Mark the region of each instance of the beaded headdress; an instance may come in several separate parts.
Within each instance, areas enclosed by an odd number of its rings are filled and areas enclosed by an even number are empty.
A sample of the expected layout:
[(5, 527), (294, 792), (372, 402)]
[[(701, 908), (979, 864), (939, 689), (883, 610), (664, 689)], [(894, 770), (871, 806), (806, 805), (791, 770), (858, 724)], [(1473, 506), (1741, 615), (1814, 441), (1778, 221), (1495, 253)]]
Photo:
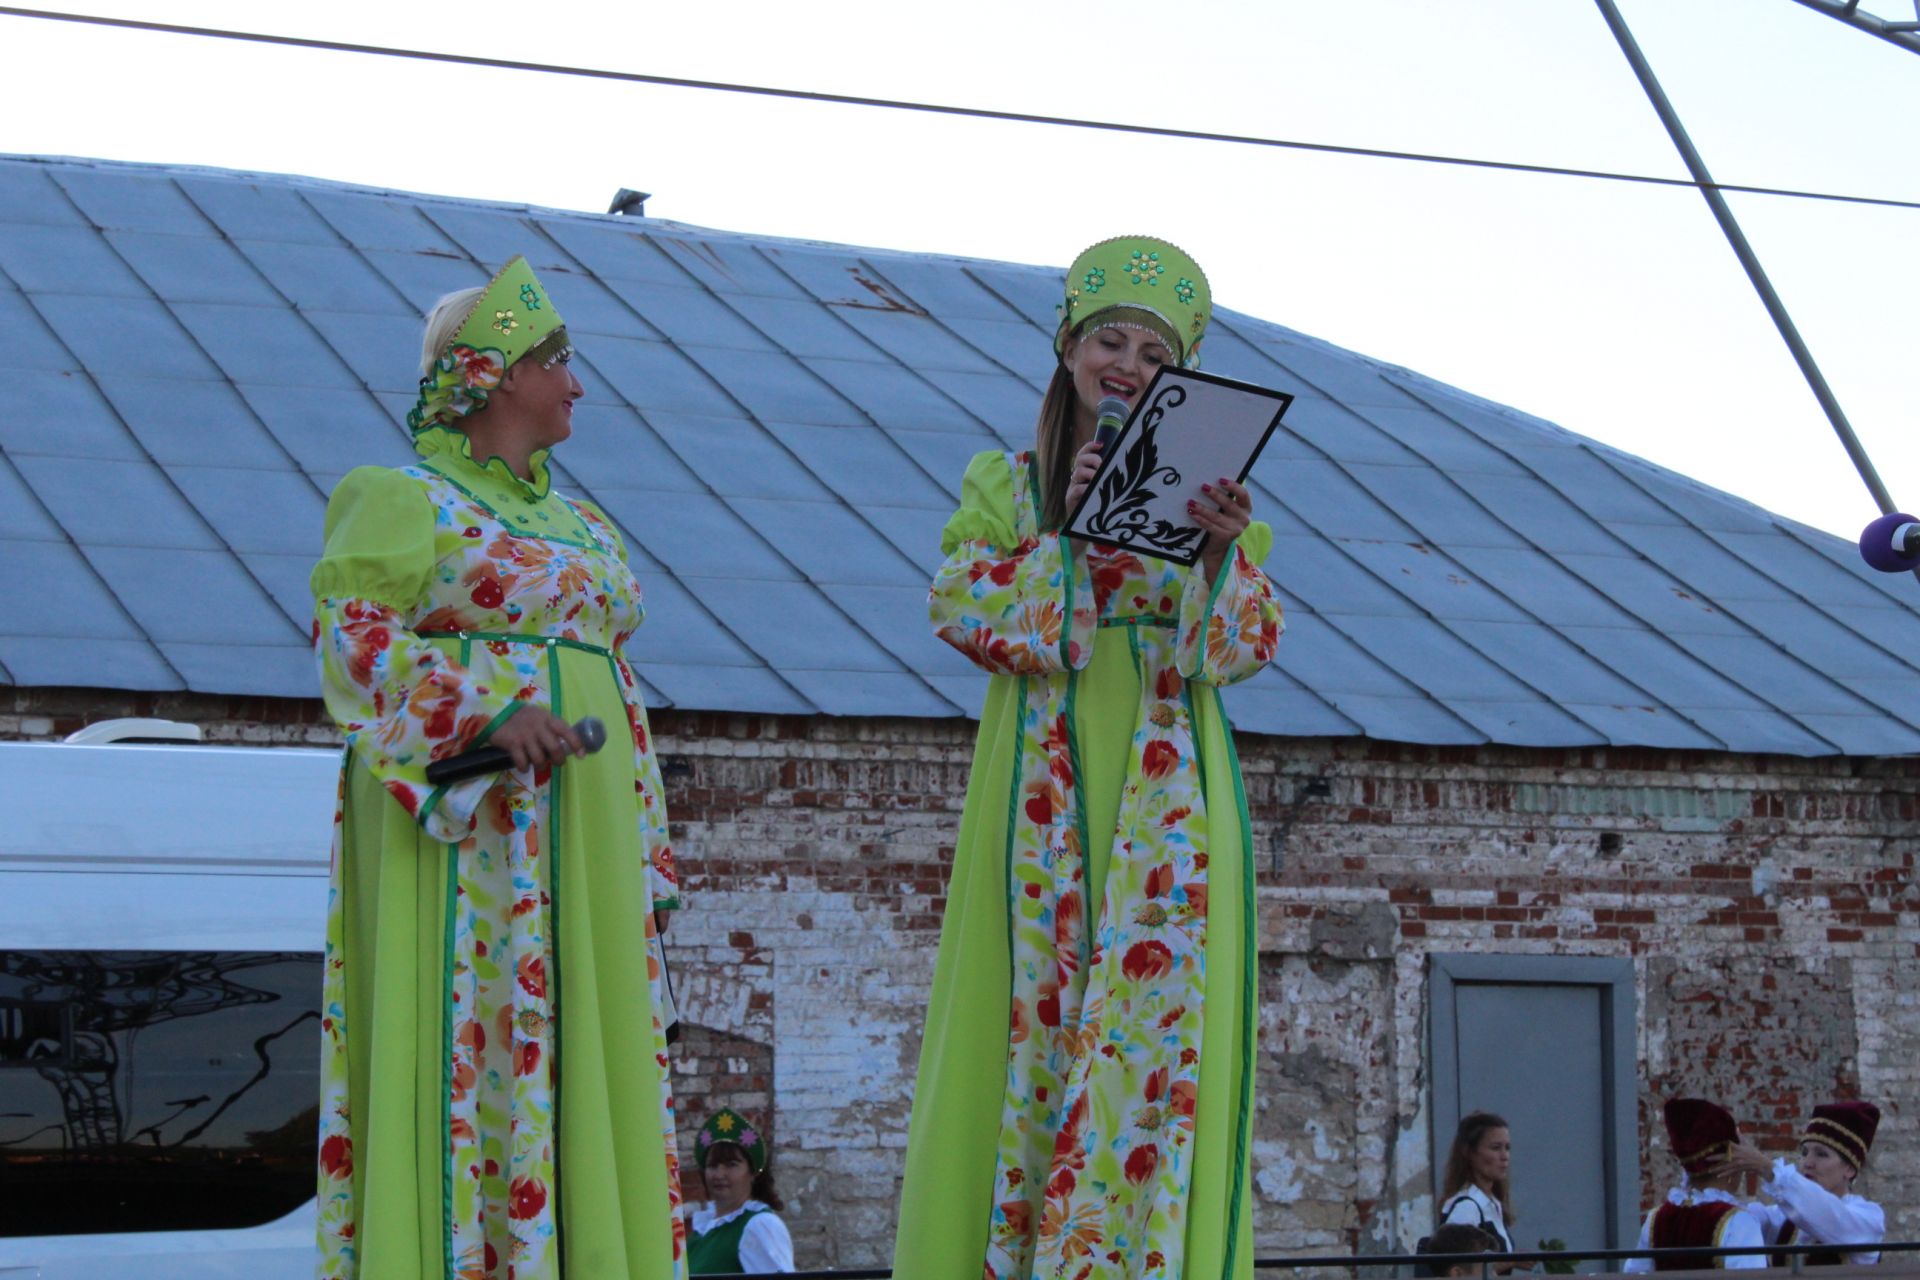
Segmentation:
[(1061, 318), (1055, 341), (1056, 353), (1062, 352), (1067, 336), (1112, 324), (1145, 328), (1163, 340), (1182, 367), (1198, 367), (1198, 348), (1211, 314), (1211, 290), (1203, 272), (1189, 255), (1170, 242), (1146, 236), (1123, 236), (1099, 242), (1082, 251), (1067, 272), (1064, 300), (1057, 309)]
[(1855, 1100), (1844, 1100), (1828, 1104), (1817, 1105), (1801, 1136), (1801, 1141), (1815, 1141), (1825, 1144), (1843, 1157), (1857, 1174), (1864, 1166), (1875, 1136), (1881, 1113), (1873, 1103)]
[(458, 330), (420, 382), (419, 399), (406, 420), (415, 434), (434, 424), (449, 422), (481, 409), (510, 366), (529, 355), (543, 361), (570, 353), (565, 324), (523, 256), (515, 256), (492, 278), (463, 319)]
[(752, 1125), (739, 1113), (729, 1108), (723, 1108), (711, 1115), (702, 1127), (696, 1139), (696, 1153), (701, 1169), (705, 1168), (710, 1153), (716, 1144), (729, 1143), (739, 1147), (746, 1159), (752, 1173), (757, 1175), (766, 1169), (767, 1153), (764, 1139)]

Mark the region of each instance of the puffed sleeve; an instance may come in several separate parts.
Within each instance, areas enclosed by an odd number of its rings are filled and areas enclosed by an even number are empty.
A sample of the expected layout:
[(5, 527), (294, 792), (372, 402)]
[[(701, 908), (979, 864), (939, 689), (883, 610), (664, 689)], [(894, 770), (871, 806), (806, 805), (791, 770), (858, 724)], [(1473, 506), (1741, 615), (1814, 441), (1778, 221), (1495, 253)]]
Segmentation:
[(1759, 1225), (1763, 1238), (1763, 1243), (1772, 1244), (1776, 1242), (1787, 1221), (1784, 1211), (1777, 1205), (1756, 1201), (1750, 1201), (1744, 1206), (1745, 1210)]
[(1272, 546), (1271, 528), (1263, 522), (1254, 521), (1241, 533), (1211, 584), (1197, 567), (1187, 574), (1178, 623), (1177, 664), (1183, 677), (1206, 684), (1228, 685), (1250, 677), (1272, 660), (1285, 621), (1270, 581), (1260, 567)]
[[(1764, 1237), (1762, 1223), (1758, 1217), (1743, 1207), (1725, 1217), (1717, 1244), (1725, 1248), (1755, 1248), (1764, 1246), (1767, 1242)], [(1764, 1268), (1770, 1265), (1770, 1259), (1763, 1254), (1725, 1256), (1719, 1260), (1722, 1267), (1728, 1269), (1745, 1269)]]
[[(1787, 1160), (1776, 1159), (1772, 1179), (1760, 1189), (1774, 1200), (1800, 1231), (1820, 1242), (1839, 1246), (1880, 1243), (1885, 1236), (1884, 1212), (1880, 1206), (1857, 1195), (1837, 1196), (1814, 1183)], [(1849, 1261), (1873, 1263), (1879, 1254), (1862, 1251), (1848, 1254)]]
[(742, 1269), (747, 1272), (782, 1273), (794, 1271), (795, 1265), (790, 1235), (782, 1220), (772, 1212), (762, 1212), (749, 1219), (742, 1233), (739, 1245), (739, 1253)]
[(367, 466), (343, 477), (327, 507), (325, 549), (310, 578), (316, 609), (313, 635), (324, 701), (360, 765), (368, 768), (432, 839), (454, 843), (471, 833), (478, 804), (498, 777), (484, 776), (436, 789), (425, 781), (427, 764), (477, 745), (521, 705), (519, 676), (484, 646), (474, 646), (464, 667), (409, 629), (405, 617), (425, 599), (434, 563), (434, 510), (418, 482), (400, 472)]
[(992, 674), (1037, 675), (1082, 668), (1090, 658), (1096, 618), (1085, 555), (1054, 532), (1017, 539), (1011, 461), (1004, 453), (990, 452), (975, 456), (963, 479), (961, 506), (942, 532), (943, 562), (933, 581), (929, 602), (934, 633)]

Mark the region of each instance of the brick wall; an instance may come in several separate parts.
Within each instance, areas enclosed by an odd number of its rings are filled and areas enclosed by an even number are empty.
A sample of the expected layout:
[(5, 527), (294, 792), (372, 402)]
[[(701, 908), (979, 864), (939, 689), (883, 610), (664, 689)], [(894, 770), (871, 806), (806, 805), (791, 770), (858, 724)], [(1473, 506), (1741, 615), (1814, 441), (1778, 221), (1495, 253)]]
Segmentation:
[[(1474, 952), (1628, 957), (1636, 969), (1643, 1200), (1671, 1175), (1658, 1130), (1658, 1105), (1673, 1089), (1715, 1091), (1763, 1143), (1785, 1148), (1806, 1108), (1839, 1092), (1871, 1097), (1886, 1111), (1876, 1160), (1861, 1188), (1887, 1206), (1892, 1236), (1920, 1234), (1920, 909), (1912, 865), (1920, 823), (1920, 760), (1801, 760), (1692, 752), (1422, 748), (1353, 740), (1248, 738), (1241, 743), (1260, 879), (1262, 997), (1254, 1140), (1255, 1227), (1261, 1253), (1403, 1246), (1428, 1228), (1432, 1211), (1425, 1040), (1428, 954)], [(691, 906), (668, 935), (688, 1034), (675, 1065), (688, 1122), (724, 1102), (767, 1121), (802, 1266), (863, 1265), (886, 1261), (912, 1074), (974, 727), (958, 721), (804, 719), (662, 712), (653, 717)], [(16, 689), (0, 695), (0, 737), (49, 737), (107, 715), (153, 714), (198, 720), (216, 741), (315, 742), (332, 737), (312, 703)]]

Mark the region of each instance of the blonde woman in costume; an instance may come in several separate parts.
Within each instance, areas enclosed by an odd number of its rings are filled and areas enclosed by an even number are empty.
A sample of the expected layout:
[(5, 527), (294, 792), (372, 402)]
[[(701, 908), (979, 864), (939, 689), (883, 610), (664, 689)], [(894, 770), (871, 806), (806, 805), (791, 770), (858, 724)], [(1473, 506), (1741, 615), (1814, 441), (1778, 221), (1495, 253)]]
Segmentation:
[[(547, 456), (570, 432), (580, 391), (557, 306), (522, 258), (513, 259), (488, 286), (445, 298), (429, 320), (420, 400), (409, 417), (420, 462), (402, 469), (360, 467), (341, 480), (327, 508), (325, 553), (312, 574), (316, 644), (326, 705), (347, 739), (332, 865), (325, 970), (319, 1188), (320, 1275), (331, 1280), (660, 1280), (685, 1274), (655, 912), (678, 905), (662, 792), (636, 682), (621, 653), (642, 618), (640, 594), (615, 527), (596, 507), (551, 491)], [(425, 767), (485, 742), (510, 753), (509, 770), (436, 788)], [(591, 714), (605, 723), (607, 745), (590, 755), (568, 723)]]
[(1064, 538), (1058, 531), (1098, 466), (1094, 408), (1109, 395), (1134, 404), (1160, 365), (1193, 365), (1212, 310), (1207, 281), (1191, 258), (1168, 242), (1132, 235), (1091, 246), (1071, 267), (1055, 347), (1058, 358), (1031, 452), (979, 454), (968, 468), (930, 597), (934, 629), (991, 676), (956, 850), (918, 1077), (894, 1263), (896, 1274), (922, 1280), (1127, 1280), (1248, 1278), (1252, 1259), (1247, 1177), (1255, 997), (1253, 890), (1247, 812), (1220, 687), (1253, 676), (1276, 652), (1281, 613), (1260, 564), (1272, 542), (1244, 487), (1220, 477), (1190, 516), (1210, 537), (1194, 567)]

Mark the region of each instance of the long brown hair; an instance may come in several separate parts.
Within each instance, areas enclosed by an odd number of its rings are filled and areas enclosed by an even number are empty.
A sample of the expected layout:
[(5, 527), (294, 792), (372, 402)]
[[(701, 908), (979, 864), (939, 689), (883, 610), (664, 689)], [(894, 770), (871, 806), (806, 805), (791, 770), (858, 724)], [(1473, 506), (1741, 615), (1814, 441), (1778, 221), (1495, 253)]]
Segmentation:
[(1040, 484), (1038, 499), (1039, 529), (1044, 532), (1057, 530), (1066, 522), (1065, 496), (1071, 480), (1075, 455), (1075, 408), (1078, 402), (1072, 376), (1063, 364), (1057, 363), (1039, 411), (1036, 429), (1036, 461)]
[[(1472, 1156), (1491, 1131), (1498, 1129), (1510, 1129), (1508, 1122), (1497, 1114), (1485, 1111), (1474, 1111), (1461, 1120), (1449, 1152), (1443, 1180), (1442, 1203), (1472, 1183)], [(1499, 1179), (1492, 1184), (1491, 1194), (1500, 1203), (1505, 1224), (1511, 1225), (1517, 1218), (1512, 1202), (1510, 1179)]]

